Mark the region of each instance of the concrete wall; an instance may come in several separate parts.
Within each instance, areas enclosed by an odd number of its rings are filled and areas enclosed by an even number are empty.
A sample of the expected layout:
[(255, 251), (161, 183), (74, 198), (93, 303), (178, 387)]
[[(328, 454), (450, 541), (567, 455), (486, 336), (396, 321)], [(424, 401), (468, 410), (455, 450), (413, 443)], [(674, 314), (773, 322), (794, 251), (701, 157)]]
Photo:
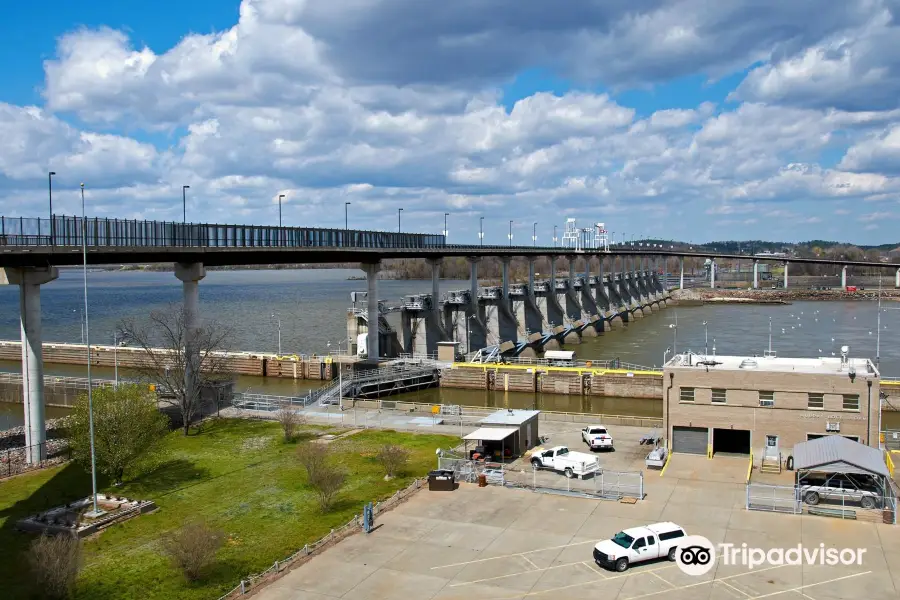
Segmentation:
[[(243, 352), (229, 353), (225, 361), (225, 366), (228, 372), (241, 375), (262, 376), (302, 379), (333, 379), (337, 370), (331, 368), (330, 359), (323, 357), (286, 357), (279, 361), (274, 354)], [(121, 347), (115, 352), (112, 346), (92, 346), (91, 357), (92, 366), (113, 367), (117, 356), (119, 367), (124, 368), (136, 368), (142, 365), (143, 351), (137, 348)], [(86, 365), (86, 347), (79, 344), (67, 344), (43, 343), (43, 359), (45, 363), (81, 365)], [(21, 342), (0, 341), (0, 360), (21, 361)], [(321, 363), (326, 363), (325, 374), (323, 378)]]
[[(672, 426), (747, 429), (751, 430), (751, 445), (755, 454), (763, 448), (766, 435), (778, 435), (781, 452), (788, 452), (797, 443), (807, 441), (807, 434), (825, 434), (826, 422), (840, 422), (840, 435), (859, 435), (860, 442), (877, 446), (879, 415), (879, 380), (873, 377), (871, 389), (862, 373), (853, 381), (845, 374), (836, 375), (787, 372), (745, 371), (734, 370), (715, 371), (680, 369), (665, 369), (664, 423), (670, 440)], [(859, 395), (859, 411), (845, 411), (842, 407), (842, 394)], [(759, 407), (759, 390), (774, 391), (774, 408)], [(824, 393), (824, 409), (808, 409), (809, 393)], [(712, 389), (726, 389), (726, 404), (712, 404)], [(694, 402), (680, 402), (681, 388), (694, 388)]]

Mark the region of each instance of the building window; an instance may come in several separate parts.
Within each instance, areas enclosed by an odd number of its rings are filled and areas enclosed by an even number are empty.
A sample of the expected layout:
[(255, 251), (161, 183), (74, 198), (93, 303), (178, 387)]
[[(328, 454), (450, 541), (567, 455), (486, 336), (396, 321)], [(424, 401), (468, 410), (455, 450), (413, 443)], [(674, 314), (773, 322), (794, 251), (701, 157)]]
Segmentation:
[(774, 407), (774, 391), (759, 391), (759, 407)]
[(726, 389), (712, 389), (712, 393), (711, 400), (712, 403), (720, 404), (724, 404), (726, 401)]
[(694, 402), (695, 398), (695, 388), (680, 388), (680, 402)]
[(820, 393), (808, 393), (808, 409), (814, 410), (819, 409), (824, 409), (824, 394)]
[(859, 411), (859, 395), (843, 395), (843, 410), (850, 411)]

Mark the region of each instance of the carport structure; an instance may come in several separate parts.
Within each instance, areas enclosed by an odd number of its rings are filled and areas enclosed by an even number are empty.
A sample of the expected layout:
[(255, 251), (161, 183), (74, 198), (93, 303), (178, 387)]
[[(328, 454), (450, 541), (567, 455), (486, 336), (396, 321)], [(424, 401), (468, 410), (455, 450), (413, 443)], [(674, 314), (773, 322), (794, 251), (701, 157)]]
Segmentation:
[(853, 490), (841, 488), (841, 483), (832, 484), (836, 476), (850, 476), (840, 479), (869, 478), (874, 483), (881, 498), (877, 505), (893, 512), (895, 508), (895, 499), (891, 482), (891, 477), (881, 450), (864, 445), (839, 435), (829, 435), (795, 445), (793, 451), (793, 466), (796, 471), (796, 483), (801, 493), (804, 482), (816, 477), (828, 481), (826, 494), (831, 493), (834, 497), (829, 499), (844, 501), (854, 498)]
[(462, 437), (466, 445), (466, 456), (469, 457), (468, 444), (469, 441), (475, 441), (477, 445), (483, 448), (488, 457), (493, 458), (498, 458), (503, 461), (512, 459), (518, 442), (517, 438), (519, 431), (517, 428), (509, 427), (504, 428), (500, 427), (482, 427)]

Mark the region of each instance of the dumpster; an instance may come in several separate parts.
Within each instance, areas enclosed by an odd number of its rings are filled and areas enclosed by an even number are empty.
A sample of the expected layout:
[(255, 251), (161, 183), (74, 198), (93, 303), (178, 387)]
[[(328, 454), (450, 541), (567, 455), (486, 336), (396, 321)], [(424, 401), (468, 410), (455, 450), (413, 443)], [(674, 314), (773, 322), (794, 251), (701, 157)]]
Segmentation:
[(428, 483), (429, 491), (453, 491), (455, 488), (455, 476), (453, 470), (432, 470), (428, 476)]

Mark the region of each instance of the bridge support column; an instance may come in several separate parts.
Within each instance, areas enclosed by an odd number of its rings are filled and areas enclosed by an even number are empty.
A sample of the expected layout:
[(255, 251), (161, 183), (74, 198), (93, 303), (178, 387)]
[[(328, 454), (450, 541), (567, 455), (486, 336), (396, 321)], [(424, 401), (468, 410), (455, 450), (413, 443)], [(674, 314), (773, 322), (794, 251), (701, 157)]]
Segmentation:
[(362, 265), (367, 277), (367, 360), (373, 363), (377, 363), (380, 357), (379, 336), (379, 328), (380, 316), (378, 308), (379, 299), (378, 286), (378, 274), (381, 269), (381, 261)]
[(500, 257), (501, 267), (501, 287), (504, 301), (509, 302), (509, 275), (510, 257)]
[(752, 284), (753, 289), (759, 289), (759, 261), (754, 259), (753, 264), (753, 286)]
[(847, 266), (843, 266), (842, 268), (841, 277), (841, 286), (842, 290), (845, 290), (847, 286)]
[(716, 262), (713, 259), (710, 264), (710, 288), (713, 289), (715, 288)]
[(684, 257), (680, 257), (679, 259), (680, 267), (680, 276), (679, 289), (682, 290), (684, 289)]
[(22, 365), (24, 412), (24, 427), (26, 451), (26, 462), (30, 464), (38, 463), (47, 457), (45, 445), (46, 440), (43, 367), (40, 286), (58, 278), (58, 270), (54, 267), (46, 268), (0, 268), (0, 285), (18, 285), (20, 289), (20, 325), (22, 348)]
[(478, 291), (479, 287), (478, 282), (478, 273), (477, 269), (478, 259), (477, 257), (470, 257), (466, 259), (469, 263), (470, 269), (470, 287), (471, 301), (473, 306), (477, 306), (478, 298)]
[(783, 277), (784, 277), (783, 285), (784, 289), (788, 289), (789, 279), (788, 273), (789, 269), (789, 262), (785, 261), (784, 266), (784, 273)]
[[(206, 273), (202, 263), (175, 263), (175, 276), (183, 283), (183, 310), (185, 341), (185, 370), (184, 375), (185, 393), (190, 395), (199, 394), (194, 365), (199, 364), (199, 355), (200, 349), (196, 347), (196, 338), (200, 325), (200, 306), (199, 281), (205, 277)], [(198, 399), (192, 398), (187, 400), (188, 404), (199, 401)]]
[(900, 268), (898, 268), (895, 273), (895, 288), (900, 288)]

